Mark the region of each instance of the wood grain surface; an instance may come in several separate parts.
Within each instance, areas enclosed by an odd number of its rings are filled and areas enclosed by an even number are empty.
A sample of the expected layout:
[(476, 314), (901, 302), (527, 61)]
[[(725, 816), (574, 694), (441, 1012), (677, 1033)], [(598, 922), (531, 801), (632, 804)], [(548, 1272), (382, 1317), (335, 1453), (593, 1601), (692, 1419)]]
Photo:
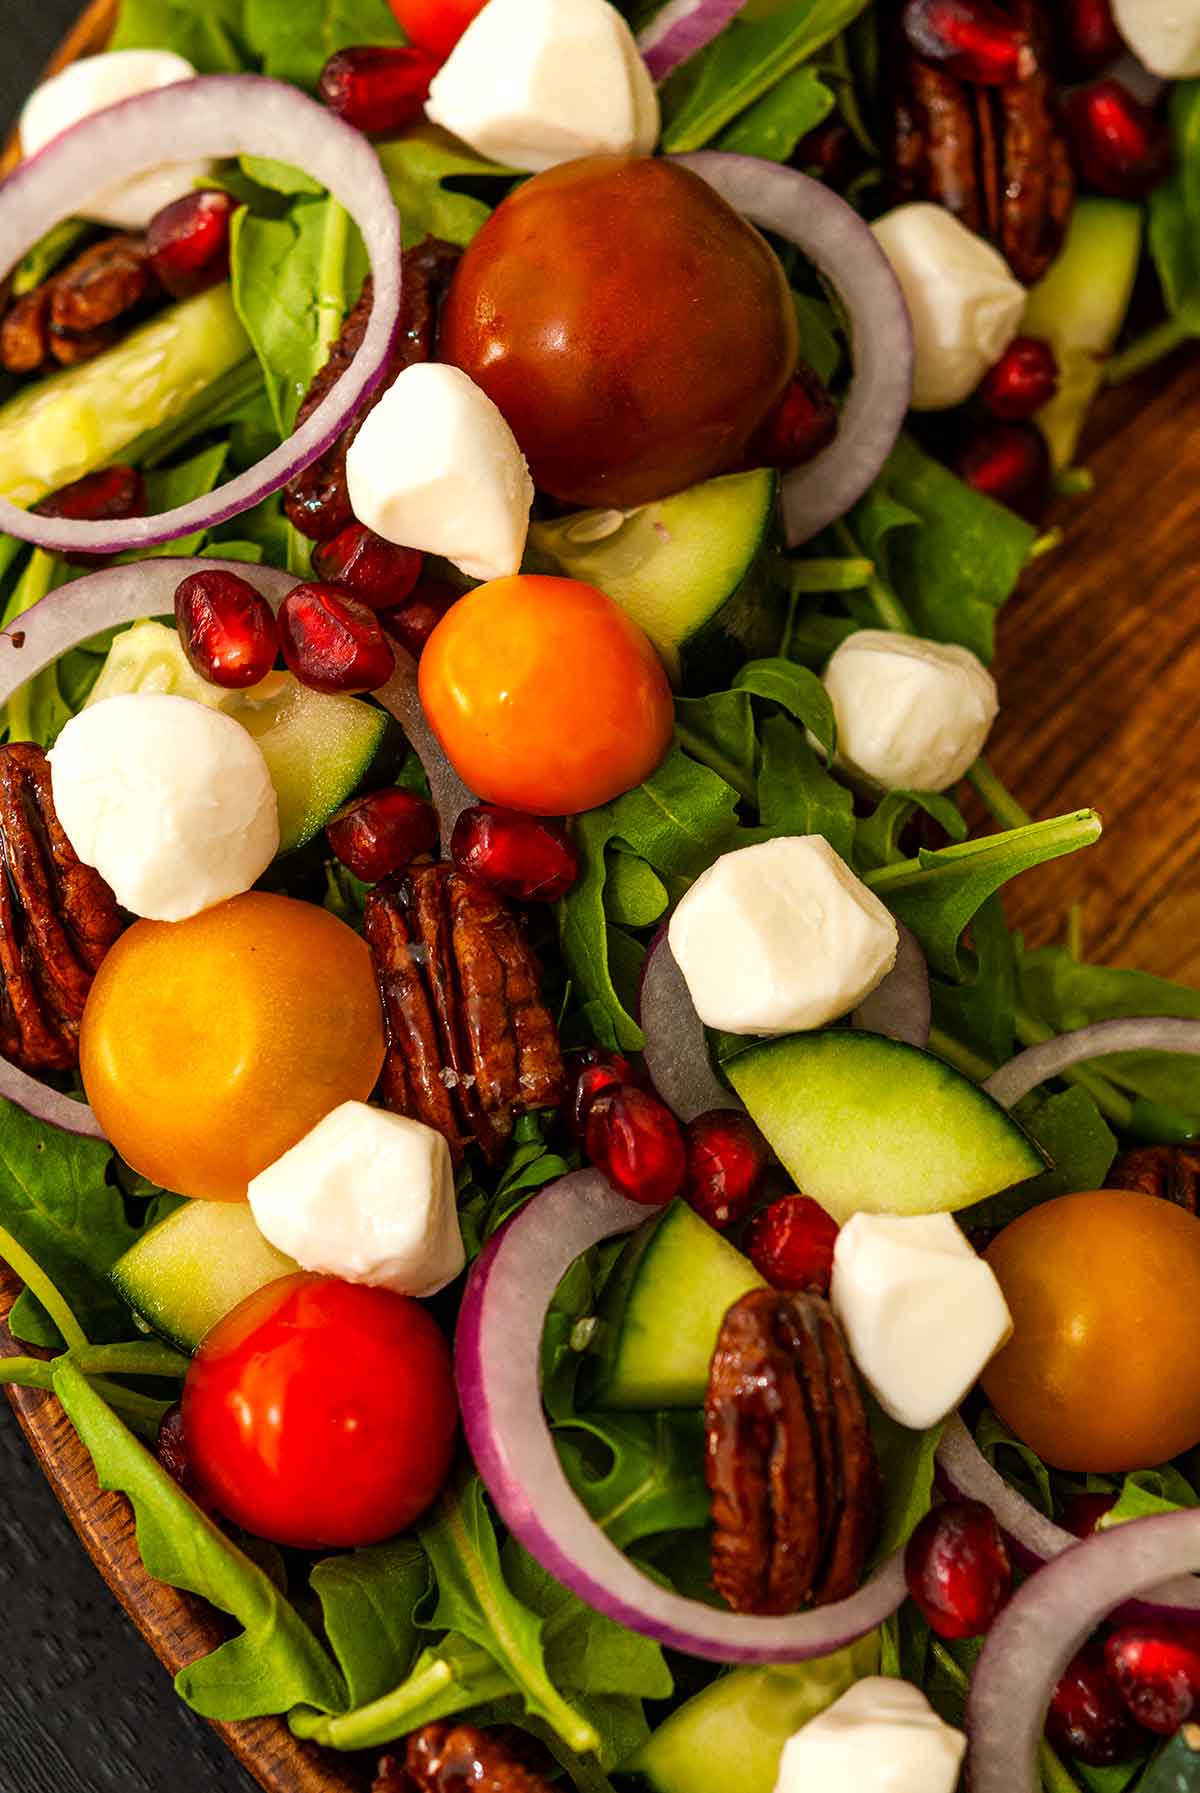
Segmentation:
[[(1196, 498), (1200, 471), (1200, 354), (1183, 354), (1136, 386), (1107, 395), (1089, 430), (1082, 455), (1097, 476), (1094, 496), (1059, 510), (1064, 545), (1032, 569), (1001, 618), (997, 670), (1004, 708), (988, 754), (1025, 809), (1040, 817), (1091, 804), (1100, 809), (1107, 830), (1098, 846), (1027, 875), (1008, 893), (1008, 912), (1032, 945), (1062, 938), (1068, 907), (1082, 904), (1086, 955), (1097, 961), (1136, 966), (1200, 984), (1200, 506)], [(226, 1634), (205, 1604), (152, 1581), (140, 1563), (127, 1500), (100, 1491), (85, 1450), (51, 1396), (10, 1390), (23, 1430), (94, 1563), (171, 1673), (214, 1646)], [(215, 1727), (269, 1793), (361, 1793), (362, 1767), (299, 1744), (278, 1721)], [(56, 58), (55, 67), (104, 46), (116, 0), (96, 0)], [(8, 1311), (15, 1285), (0, 1272), (0, 1319)], [(0, 1327), (0, 1353), (15, 1349)]]

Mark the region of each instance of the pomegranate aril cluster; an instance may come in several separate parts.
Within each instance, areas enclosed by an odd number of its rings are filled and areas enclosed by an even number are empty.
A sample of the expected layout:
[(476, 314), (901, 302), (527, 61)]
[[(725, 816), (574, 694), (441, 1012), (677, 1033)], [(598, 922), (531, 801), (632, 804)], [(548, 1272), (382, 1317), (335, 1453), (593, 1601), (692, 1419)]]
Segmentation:
[(389, 680), (396, 664), (375, 614), (336, 585), (315, 582), (296, 586), (285, 598), (279, 612), (279, 633), (285, 663), (300, 682), (325, 694), (360, 693), (377, 690)]
[(658, 1097), (633, 1085), (624, 1084), (596, 1095), (589, 1106), (584, 1127), (585, 1150), (589, 1159), (617, 1190), (634, 1201), (651, 1206), (663, 1206), (681, 1192), (686, 1172), (686, 1151), (682, 1129), (672, 1113)]
[(322, 69), (317, 88), (319, 98), (339, 117), (368, 136), (379, 137), (395, 135), (420, 118), (438, 62), (415, 46), (351, 46), (332, 55)]
[(591, 1047), (571, 1054), (567, 1061), (567, 1079), (563, 1110), (568, 1131), (576, 1142), (583, 1143), (588, 1112), (595, 1099), (603, 1093), (638, 1083), (638, 1076), (630, 1060), (621, 1054), (602, 1047)]
[(1070, 94), (1063, 108), (1075, 169), (1086, 186), (1104, 195), (1131, 200), (1143, 199), (1165, 176), (1171, 165), (1171, 140), (1167, 123), (1114, 79), (1105, 79)]
[(1104, 1642), (1104, 1659), (1109, 1673), (1130, 1715), (1145, 1729), (1159, 1735), (1171, 1735), (1194, 1715), (1200, 1705), (1200, 1623), (1162, 1621), (1129, 1623), (1116, 1628)]
[(983, 1636), (1012, 1592), (1012, 1570), (1000, 1530), (990, 1509), (980, 1501), (956, 1499), (930, 1509), (914, 1530), (904, 1553), (907, 1589), (933, 1631), (947, 1640)]
[(332, 851), (354, 876), (364, 883), (375, 883), (405, 867), (435, 847), (439, 831), (437, 815), (431, 805), (415, 793), (397, 786), (353, 799), (339, 810), (326, 826), (326, 835)]
[(1046, 1736), (1057, 1753), (1074, 1757), (1088, 1766), (1103, 1768), (1128, 1760), (1141, 1750), (1145, 1739), (1131, 1719), (1106, 1665), (1104, 1647), (1094, 1640), (1085, 1645), (1069, 1665), (1052, 1693), (1045, 1723)]
[(1024, 421), (1031, 418), (1057, 394), (1059, 375), (1057, 359), (1050, 344), (1039, 338), (1018, 336), (981, 383), (980, 396), (988, 411), (997, 419), (1010, 422)]
[(238, 202), (222, 189), (204, 189), (185, 195), (162, 209), (150, 222), (145, 240), (152, 269), (163, 288), (175, 298), (187, 298), (212, 286), (227, 277), (229, 271), (231, 218)]
[(354, 522), (330, 540), (317, 544), (312, 553), (313, 568), (322, 581), (340, 586), (361, 603), (374, 610), (382, 610), (403, 604), (409, 597), (420, 578), (423, 562), (421, 552), (388, 542), (363, 525)]
[(838, 426), (838, 413), (830, 394), (813, 369), (801, 362), (779, 403), (752, 439), (747, 458), (748, 465), (773, 467), (785, 471), (811, 460), (834, 440)]
[(718, 1231), (740, 1222), (753, 1206), (769, 1161), (769, 1151), (757, 1127), (745, 1115), (735, 1111), (713, 1110), (695, 1117), (686, 1128), (686, 1175), (682, 1195), (701, 1217)]
[(245, 689), (259, 683), (272, 669), (280, 646), (276, 621), (269, 604), (247, 580), (223, 570), (214, 569), (190, 575), (181, 582), (175, 594), (175, 615), (180, 642), (191, 666), (205, 680), (222, 688)]
[(839, 1231), (837, 1223), (815, 1200), (798, 1192), (777, 1199), (751, 1217), (742, 1236), (741, 1247), (768, 1285), (782, 1291), (803, 1291), (827, 1295), (831, 1286), (834, 1251)]
[(964, 482), (1035, 523), (1040, 520), (1050, 494), (1051, 464), (1045, 440), (1033, 423), (995, 421), (984, 425), (967, 438), (954, 459), (955, 470)]
[(987, 0), (907, 0), (901, 15), (902, 30), (910, 46), (921, 57), (963, 81), (979, 85), (1006, 85), (1028, 78), (1036, 69), (1036, 59), (1028, 35), (998, 6)]
[(565, 821), (537, 816), (495, 805), (483, 804), (464, 809), (456, 822), (451, 839), (451, 855), (457, 867), (500, 894), (519, 902), (553, 902), (565, 895), (577, 881), (580, 867), (578, 852)]
[(1057, 33), (1060, 66), (1063, 74), (1073, 78), (1086, 78), (1097, 74), (1122, 55), (1124, 47), (1113, 13), (1111, 0), (1057, 0), (1053, 8)]

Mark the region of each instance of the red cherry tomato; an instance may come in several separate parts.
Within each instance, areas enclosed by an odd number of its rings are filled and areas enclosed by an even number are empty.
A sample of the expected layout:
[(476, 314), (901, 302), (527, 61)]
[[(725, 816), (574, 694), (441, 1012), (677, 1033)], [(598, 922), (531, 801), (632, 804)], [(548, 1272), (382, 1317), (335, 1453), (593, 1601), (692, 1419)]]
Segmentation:
[(190, 1462), (200, 1493), (244, 1529), (280, 1544), (302, 1547), (354, 1546), (379, 1541), (408, 1527), (433, 1501), (449, 1469), (458, 1416), (449, 1345), (420, 1303), (388, 1290), (301, 1273), (268, 1285), (243, 1301), (207, 1335), (189, 1369), (183, 1395), (183, 1422)]
[(482, 9), (486, 0), (389, 0), (391, 11), (411, 42), (443, 60), (448, 56), (469, 24)]

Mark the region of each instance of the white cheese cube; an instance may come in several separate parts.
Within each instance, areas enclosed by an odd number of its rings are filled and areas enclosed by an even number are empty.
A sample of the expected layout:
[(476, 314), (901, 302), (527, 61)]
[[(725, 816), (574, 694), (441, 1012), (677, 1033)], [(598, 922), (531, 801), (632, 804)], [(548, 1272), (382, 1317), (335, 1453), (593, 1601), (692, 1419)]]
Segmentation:
[(461, 369), (445, 364), (424, 362), (405, 369), (362, 425), (347, 454), (348, 495), (356, 518), (388, 541), (447, 558), (472, 579), (488, 580), (517, 573), (523, 556), (534, 489), (525, 461), (509, 426), (494, 403)]
[(60, 822), (79, 859), (100, 872), (122, 906), (139, 916), (171, 922), (183, 919), (250, 888), (274, 858), (279, 845), (278, 802), (264, 756), (249, 732), (230, 716), (180, 696), (129, 693), (88, 706), (67, 722), (49, 755), (53, 798)]
[(1200, 76), (1200, 9), (1195, 0), (1113, 0), (1113, 13), (1120, 33), (1131, 50), (1154, 73), (1169, 80), (1188, 79)]
[(609, 0), (490, 0), (468, 28), (433, 81), (426, 107), (427, 115), (493, 161), (534, 173), (591, 154), (649, 153), (657, 141), (660, 119), (655, 87), (627, 23)]
[(422, 1123), (352, 1100), (337, 1107), (291, 1149), (249, 1183), (249, 1202), (259, 1229), (270, 1243), (308, 1269), (424, 1299), (454, 1280), (466, 1264), (456, 1207), (454, 1179), (448, 1146), (442, 1135)]
[(871, 1676), (854, 1684), (842, 1697), (795, 1733), (784, 1746), (774, 1793), (954, 1793), (965, 1754), (965, 1734), (945, 1723), (933, 1710), (923, 1693), (907, 1681)]
[(918, 202), (900, 206), (877, 220), (872, 227), (900, 282), (911, 318), (916, 351), (912, 408), (923, 411), (947, 408), (965, 401), (1019, 332), (1027, 295), (1000, 253), (938, 204)]
[(950, 1214), (910, 1216), (858, 1213), (843, 1225), (835, 1246), (831, 1300), (856, 1365), (882, 1409), (901, 1425), (919, 1431), (934, 1425), (959, 1405), (986, 1365), (1012, 1334), (1012, 1320), (994, 1271), (976, 1254)]
[(884, 904), (859, 880), (823, 837), (813, 835), (775, 839), (725, 854), (696, 880), (679, 904), (669, 924), (668, 941), (701, 1018), (707, 1026), (738, 1034), (780, 1034), (819, 1027), (855, 1008), (894, 966), (898, 943), (898, 927)]
[(886, 631), (862, 630), (841, 644), (828, 662), (823, 681), (834, 708), (838, 734), (838, 759), (850, 772), (882, 788), (941, 791), (959, 781), (982, 750), (999, 708), (995, 680), (973, 653), (962, 647)]
[[(128, 50), (103, 53), (77, 60), (33, 90), (18, 120), (22, 151), (28, 158), (81, 119), (132, 96), (195, 78), (197, 71), (185, 58), (166, 50)], [(122, 230), (142, 230), (159, 210), (212, 177), (216, 164), (210, 161), (170, 162), (106, 189), (87, 201), (86, 217)]]

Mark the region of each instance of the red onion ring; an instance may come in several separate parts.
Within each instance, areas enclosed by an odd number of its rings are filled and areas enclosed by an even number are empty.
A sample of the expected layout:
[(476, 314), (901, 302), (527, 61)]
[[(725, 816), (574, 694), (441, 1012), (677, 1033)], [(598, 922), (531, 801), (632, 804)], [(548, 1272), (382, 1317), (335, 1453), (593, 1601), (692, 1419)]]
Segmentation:
[(974, 1671), (965, 1711), (969, 1751), (968, 1778), (972, 1793), (1040, 1793), (1042, 1782), (1038, 1767), (1038, 1750), (1051, 1691), (1072, 1657), (1102, 1620), (1117, 1607), (1157, 1586), (1165, 1576), (1188, 1564), (1200, 1572), (1200, 1510), (1188, 1510), (1129, 1522), (1092, 1536), (1058, 1558), (1028, 1580), (993, 1621)]
[(251, 508), (322, 454), (385, 375), (400, 313), (400, 223), (382, 168), (366, 138), (290, 85), (254, 75), (201, 77), (135, 96), (80, 121), (19, 167), (0, 187), (0, 273), (8, 271), (49, 228), (72, 215), (94, 192), (167, 161), (255, 155), (292, 164), (322, 183), (360, 228), (375, 281), (373, 309), (361, 347), (348, 368), (315, 412), (289, 439), (252, 468), (204, 496), (156, 516), (100, 523), (46, 517), (25, 512), (0, 497), (0, 530), (54, 551), (109, 554), (144, 549), (214, 525)]
[(854, 1028), (886, 1036), (923, 1049), (928, 1045), (932, 1014), (931, 994), (928, 970), (924, 954), (915, 936), (905, 924), (898, 921), (899, 943), (894, 967), (852, 1014), (850, 1025)]
[(834, 442), (814, 459), (783, 476), (782, 511), (789, 545), (796, 547), (845, 514), (869, 487), (885, 463), (903, 427), (911, 399), (914, 357), (912, 331), (907, 309), (897, 278), (869, 228), (849, 204), (825, 185), (793, 169), (757, 158), (716, 151), (703, 151), (671, 158), (698, 174), (752, 223), (799, 247), (834, 288), (849, 320), (854, 370)]
[(906, 1595), (901, 1552), (896, 1552), (849, 1600), (787, 1617), (755, 1617), (724, 1612), (671, 1592), (644, 1576), (588, 1515), (564, 1475), (543, 1411), (540, 1387), (540, 1346), (546, 1311), (559, 1281), (576, 1258), (592, 1245), (632, 1228), (647, 1217), (647, 1209), (620, 1196), (597, 1171), (580, 1171), (542, 1189), (492, 1240), (471, 1270), (456, 1334), (456, 1372), (466, 1438), (478, 1469), (506, 1526), (545, 1569), (596, 1610), (639, 1633), (695, 1656), (725, 1662), (797, 1661), (831, 1653), (872, 1630), (898, 1608)]
[[(208, 559), (154, 558), (107, 569), (86, 576), (36, 603), (0, 635), (0, 706), (30, 679), (73, 648), (109, 628), (173, 610), (176, 586), (196, 569), (225, 570), (249, 581), (276, 608), (297, 581), (283, 572), (246, 563)], [(65, 1131), (102, 1140), (106, 1137), (89, 1106), (50, 1088), (6, 1060), (0, 1058), (0, 1095), (36, 1118)]]
[(397, 641), (389, 637), (395, 658), (395, 670), (388, 683), (372, 694), (400, 725), (421, 762), (429, 784), (433, 805), (438, 815), (443, 845), (446, 850), (456, 821), (463, 810), (476, 804), (478, 799), (463, 783), (451, 765), (426, 716), (419, 695), (417, 662)]
[(716, 1110), (745, 1111), (740, 1099), (719, 1079), (712, 1067), (704, 1025), (698, 1015), (684, 976), (670, 949), (666, 928), (661, 928), (651, 944), (642, 973), (638, 1013), (644, 1035), (643, 1056), (646, 1069), (655, 1090), (680, 1121), (688, 1123), (701, 1114)]
[(638, 47), (655, 82), (661, 83), (676, 69), (715, 39), (741, 10), (747, 0), (669, 0), (637, 37)]
[(1200, 1055), (1200, 1021), (1171, 1017), (1151, 1016), (1105, 1020), (1057, 1036), (1017, 1055), (985, 1081), (981, 1087), (1005, 1108), (1011, 1108), (1034, 1088), (1078, 1063), (1119, 1052), (1157, 1051)]

